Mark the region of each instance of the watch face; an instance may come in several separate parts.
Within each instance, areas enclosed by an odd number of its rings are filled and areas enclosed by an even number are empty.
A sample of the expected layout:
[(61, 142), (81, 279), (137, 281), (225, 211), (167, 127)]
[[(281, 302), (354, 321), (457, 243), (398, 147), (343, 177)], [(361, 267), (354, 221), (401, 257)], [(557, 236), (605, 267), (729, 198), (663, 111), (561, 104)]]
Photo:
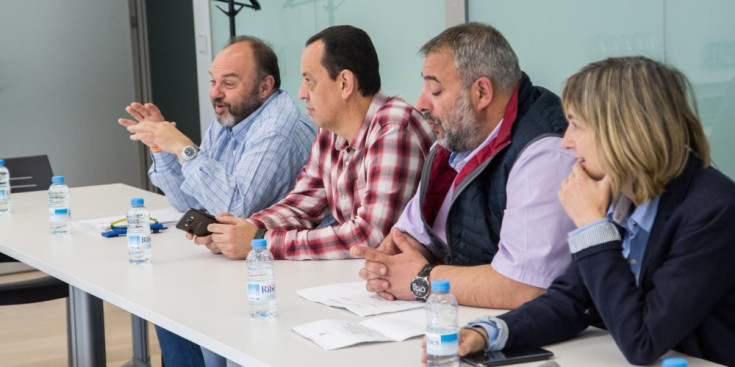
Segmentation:
[(184, 152), (183, 152), (186, 157), (190, 158), (196, 155), (196, 149), (192, 146), (187, 146), (184, 150)]
[(419, 277), (414, 279), (411, 284), (411, 289), (413, 293), (416, 297), (421, 299), (425, 299), (429, 292), (429, 285), (427, 279)]

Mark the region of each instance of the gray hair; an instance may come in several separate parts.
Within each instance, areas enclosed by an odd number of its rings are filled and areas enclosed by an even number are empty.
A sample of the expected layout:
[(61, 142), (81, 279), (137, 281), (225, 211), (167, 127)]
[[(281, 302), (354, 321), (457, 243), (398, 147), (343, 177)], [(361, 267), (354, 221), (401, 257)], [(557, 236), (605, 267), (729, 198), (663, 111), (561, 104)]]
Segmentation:
[(512, 93), (521, 77), (521, 72), (517, 56), (504, 36), (494, 27), (481, 23), (471, 22), (448, 28), (422, 46), (419, 52), (425, 57), (430, 53), (437, 52), (446, 47), (450, 50), (453, 56), (455, 66), (461, 78), (464, 87), (468, 86), (481, 77), (488, 77), (492, 82), (494, 87), (507, 94)]

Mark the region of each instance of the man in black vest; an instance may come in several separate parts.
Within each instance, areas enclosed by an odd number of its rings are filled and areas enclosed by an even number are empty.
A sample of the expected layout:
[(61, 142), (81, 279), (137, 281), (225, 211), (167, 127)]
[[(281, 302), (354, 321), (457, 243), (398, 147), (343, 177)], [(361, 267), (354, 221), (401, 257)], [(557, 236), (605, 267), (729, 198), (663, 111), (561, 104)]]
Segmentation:
[(421, 52), (425, 57), (422, 74), (425, 85), (416, 106), (435, 124), (438, 140), (424, 165), (419, 191), (409, 203), (390, 234), (377, 249), (353, 247), (351, 254), (367, 260), (359, 275), (367, 281), (367, 288), (387, 299), (426, 299), (430, 291), (430, 279), (448, 279), (460, 304), (496, 308), (515, 308), (545, 291), (552, 281), (566, 269), (571, 259), (566, 243), (566, 234), (574, 228), (557, 199), (557, 192), (574, 164), (574, 156), (560, 147), (561, 137), (567, 126), (559, 98), (548, 90), (532, 85), (527, 75), (521, 71), (516, 55), (502, 34), (489, 25), (469, 23), (449, 28), (423, 46)]

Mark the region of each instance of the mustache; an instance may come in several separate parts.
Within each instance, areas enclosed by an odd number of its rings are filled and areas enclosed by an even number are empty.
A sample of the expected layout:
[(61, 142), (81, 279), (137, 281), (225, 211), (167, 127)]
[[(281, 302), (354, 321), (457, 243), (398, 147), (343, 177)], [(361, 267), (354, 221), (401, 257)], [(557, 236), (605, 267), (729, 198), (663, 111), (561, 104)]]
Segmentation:
[(427, 111), (428, 112), (423, 112), (421, 113), (424, 119), (425, 119), (434, 123), (438, 125), (441, 125), (441, 122), (439, 118), (433, 115)]

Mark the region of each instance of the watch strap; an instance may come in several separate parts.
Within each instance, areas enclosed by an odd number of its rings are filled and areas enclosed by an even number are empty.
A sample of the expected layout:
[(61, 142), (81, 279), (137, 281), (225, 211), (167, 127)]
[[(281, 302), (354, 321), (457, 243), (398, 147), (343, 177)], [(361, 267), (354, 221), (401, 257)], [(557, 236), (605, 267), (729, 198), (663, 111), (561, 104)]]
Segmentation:
[(428, 263), (421, 269), (417, 275), (417, 277), (420, 277), (427, 278), (427, 281), (430, 273), (432, 271), (436, 264)]

